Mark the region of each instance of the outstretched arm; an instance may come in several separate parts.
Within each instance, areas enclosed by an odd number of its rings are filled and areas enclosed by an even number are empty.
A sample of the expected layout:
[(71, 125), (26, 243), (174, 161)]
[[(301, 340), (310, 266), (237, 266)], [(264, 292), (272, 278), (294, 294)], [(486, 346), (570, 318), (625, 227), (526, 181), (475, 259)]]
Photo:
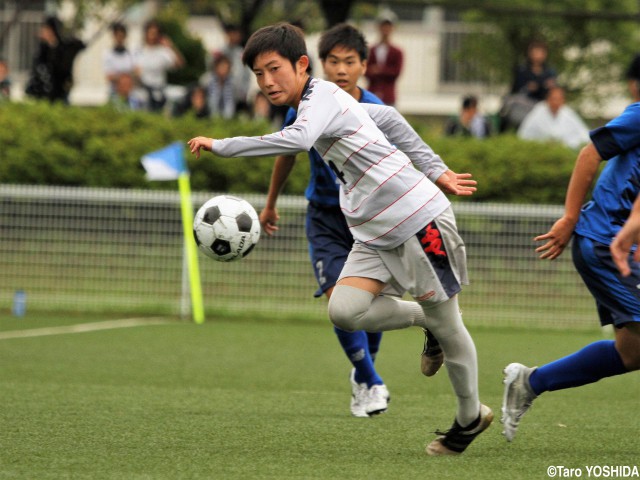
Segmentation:
[(565, 202), (565, 213), (560, 219), (556, 221), (550, 230), (545, 234), (535, 237), (533, 241), (547, 241), (535, 250), (540, 255), (540, 259), (546, 259), (553, 260), (560, 256), (569, 242), (580, 214), (581, 207), (597, 173), (598, 168), (602, 158), (593, 143), (589, 143), (579, 153), (568, 187)]

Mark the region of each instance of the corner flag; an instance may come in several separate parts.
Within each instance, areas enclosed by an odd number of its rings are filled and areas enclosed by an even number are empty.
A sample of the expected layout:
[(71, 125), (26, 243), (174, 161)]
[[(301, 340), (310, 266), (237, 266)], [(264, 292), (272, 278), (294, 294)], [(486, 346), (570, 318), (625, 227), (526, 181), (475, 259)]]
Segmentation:
[(184, 145), (180, 142), (175, 142), (160, 150), (147, 154), (142, 157), (141, 162), (146, 172), (146, 178), (150, 181), (159, 180), (157, 181), (178, 180), (180, 173), (188, 173), (184, 157)]
[(171, 180), (178, 180), (182, 216), (185, 263), (188, 270), (192, 312), (194, 321), (199, 324), (204, 322), (204, 312), (196, 246), (193, 236), (193, 208), (191, 197), (189, 174), (184, 157), (184, 144), (180, 142), (175, 142), (164, 148), (141, 157), (141, 162), (146, 172), (146, 178), (151, 181), (156, 180), (162, 181)]

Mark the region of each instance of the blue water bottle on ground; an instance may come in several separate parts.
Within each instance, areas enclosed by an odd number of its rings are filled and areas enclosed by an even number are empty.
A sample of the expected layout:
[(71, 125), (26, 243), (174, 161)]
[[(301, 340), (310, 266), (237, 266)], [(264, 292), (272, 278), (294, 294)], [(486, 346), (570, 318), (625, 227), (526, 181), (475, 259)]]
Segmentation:
[(26, 291), (20, 289), (15, 292), (13, 301), (12, 314), (17, 317), (24, 317), (26, 310)]

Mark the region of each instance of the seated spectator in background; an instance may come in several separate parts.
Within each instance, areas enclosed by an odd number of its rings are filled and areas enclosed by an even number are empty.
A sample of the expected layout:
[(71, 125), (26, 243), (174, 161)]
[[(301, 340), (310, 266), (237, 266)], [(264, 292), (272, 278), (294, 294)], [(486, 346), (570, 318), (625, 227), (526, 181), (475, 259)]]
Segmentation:
[(211, 68), (211, 72), (205, 76), (204, 83), (207, 89), (207, 100), (210, 112), (212, 116), (218, 116), (226, 119), (234, 116), (236, 112), (236, 101), (234, 97), (234, 79), (231, 73), (232, 66), (230, 58), (226, 55), (220, 52), (215, 52), (214, 58)]
[(491, 128), (488, 121), (478, 110), (478, 98), (470, 94), (463, 99), (461, 111), (459, 117), (451, 119), (445, 124), (445, 134), (448, 136), (463, 136), (479, 138), (483, 138), (488, 137), (491, 133)]
[(116, 94), (116, 85), (118, 77), (122, 74), (134, 74), (134, 63), (132, 53), (127, 49), (125, 44), (127, 36), (127, 29), (122, 23), (114, 23), (111, 27), (113, 38), (113, 47), (104, 53), (103, 62), (103, 67), (105, 75), (109, 84), (109, 95), (112, 96)]
[(211, 117), (207, 99), (207, 90), (204, 86), (198, 85), (192, 85), (189, 89), (183, 100), (174, 107), (174, 116), (182, 116), (188, 114), (192, 114), (197, 118), (203, 119)]
[(9, 76), (9, 70), (7, 62), (3, 59), (0, 58), (0, 102), (10, 100), (10, 94), (11, 82)]
[(565, 104), (565, 94), (563, 88), (557, 86), (550, 88), (545, 101), (539, 102), (525, 118), (518, 130), (518, 136), (523, 139), (544, 141), (551, 140), (559, 141), (570, 147), (575, 149), (589, 142), (589, 129), (580, 117), (570, 107)]
[(167, 75), (168, 71), (184, 66), (185, 62), (184, 57), (175, 47), (170, 39), (161, 32), (160, 25), (152, 19), (144, 26), (144, 45), (134, 54), (134, 64), (139, 83), (146, 91), (148, 96), (147, 105), (149, 110), (154, 112), (162, 111), (167, 100), (165, 91), (167, 86)]
[(114, 94), (109, 98), (109, 103), (120, 112), (143, 110), (145, 105), (143, 100), (137, 95), (135, 88), (135, 79), (131, 73), (122, 73), (115, 78)]

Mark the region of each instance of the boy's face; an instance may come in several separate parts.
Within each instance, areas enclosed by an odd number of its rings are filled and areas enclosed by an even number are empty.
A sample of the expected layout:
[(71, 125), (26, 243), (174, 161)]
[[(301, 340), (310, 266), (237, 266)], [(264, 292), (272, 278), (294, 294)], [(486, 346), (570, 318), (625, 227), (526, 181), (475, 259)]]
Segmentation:
[(336, 84), (348, 93), (357, 98), (359, 94), (357, 83), (360, 78), (366, 71), (367, 60), (362, 60), (356, 50), (347, 48), (340, 46), (335, 46), (329, 53), (322, 63), (326, 79)]
[(296, 108), (299, 104), (306, 81), (308, 77), (306, 71), (309, 61), (308, 57), (303, 55), (296, 63), (294, 68), (289, 60), (275, 52), (266, 52), (257, 56), (254, 62), (253, 69), (259, 88), (272, 104), (278, 106), (287, 105)]

